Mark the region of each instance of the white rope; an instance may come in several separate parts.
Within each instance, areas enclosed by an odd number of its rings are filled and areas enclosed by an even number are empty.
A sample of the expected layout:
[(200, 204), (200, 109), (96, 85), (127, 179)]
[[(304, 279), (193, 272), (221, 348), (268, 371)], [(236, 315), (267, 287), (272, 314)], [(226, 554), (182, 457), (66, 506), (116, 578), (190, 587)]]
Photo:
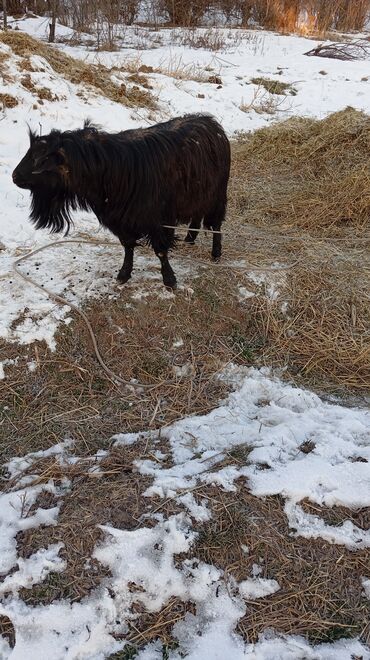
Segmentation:
[[(115, 381), (127, 387), (149, 390), (155, 389), (164, 384), (171, 384), (173, 381), (163, 381), (157, 384), (151, 385), (144, 384), (128, 381), (124, 379), (108, 367), (102, 358), (94, 332), (90, 322), (85, 313), (78, 307), (62, 296), (39, 284), (32, 278), (19, 270), (19, 266), (26, 261), (45, 250), (67, 244), (86, 244), (99, 246), (104, 245), (112, 247), (118, 247), (117, 244), (110, 241), (100, 241), (80, 239), (67, 239), (54, 241), (29, 252), (25, 255), (15, 260), (12, 266), (12, 272), (26, 282), (35, 287), (45, 295), (60, 304), (67, 306), (77, 313), (83, 320), (88, 330), (96, 357), (100, 365), (110, 380), (115, 385)], [(247, 266), (221, 264), (217, 264), (217, 267), (224, 267), (236, 269), (241, 268), (246, 271)], [(280, 270), (293, 267), (295, 264), (282, 268), (274, 268), (270, 270)], [(198, 262), (210, 266), (210, 262)], [(10, 273), (1, 276), (0, 279), (7, 277)], [(254, 268), (260, 268), (256, 266), (248, 266)], [(193, 262), (195, 260), (188, 258)]]
[[(98, 246), (106, 245), (112, 247), (118, 247), (117, 243), (109, 241), (97, 241), (93, 239), (69, 239), (54, 241), (29, 252), (25, 255), (15, 260), (12, 266), (12, 272), (25, 281), (35, 287), (48, 297), (60, 304), (67, 306), (77, 313), (83, 320), (88, 330), (96, 357), (100, 365), (110, 380), (115, 385), (115, 381), (126, 387), (144, 389), (149, 390), (154, 389), (164, 384), (170, 384), (172, 381), (164, 381), (154, 385), (150, 385), (132, 382), (124, 379), (108, 367), (102, 358), (93, 329), (89, 320), (85, 313), (78, 307), (62, 296), (39, 284), (32, 278), (19, 270), (19, 266), (27, 260), (39, 253), (45, 250), (67, 244), (86, 244)], [(243, 270), (280, 271), (287, 270), (292, 268), (299, 263), (299, 260), (287, 266), (279, 266), (269, 267), (250, 263), (241, 265), (224, 263), (222, 264), (217, 263), (217, 268), (230, 268), (234, 270)], [(201, 231), (213, 234), (224, 234), (219, 230), (214, 230), (202, 228), (195, 228), (164, 225), (162, 226), (169, 229), (181, 229), (185, 231), (192, 231), (196, 232)], [(212, 263), (189, 257), (185, 257), (188, 261), (209, 267)], [(7, 277), (11, 274), (7, 273), (0, 276), (0, 279)]]
[(100, 365), (114, 385), (116, 380), (123, 385), (132, 388), (138, 388), (153, 389), (164, 383), (162, 382), (155, 385), (146, 385), (125, 380), (110, 369), (106, 364), (101, 356), (94, 332), (89, 320), (85, 313), (75, 305), (63, 297), (55, 293), (49, 289), (40, 285), (29, 276), (21, 272), (18, 268), (20, 264), (41, 252), (52, 247), (56, 247), (65, 244), (79, 243), (77, 244), (116, 245), (110, 242), (104, 241), (97, 243), (93, 241), (86, 240), (68, 239), (69, 240), (55, 241), (45, 245), (28, 253), (22, 257), (18, 258), (13, 264), (13, 272), (24, 280), (38, 289), (45, 295), (59, 303), (68, 306), (78, 314), (83, 320), (89, 332), (95, 354)]

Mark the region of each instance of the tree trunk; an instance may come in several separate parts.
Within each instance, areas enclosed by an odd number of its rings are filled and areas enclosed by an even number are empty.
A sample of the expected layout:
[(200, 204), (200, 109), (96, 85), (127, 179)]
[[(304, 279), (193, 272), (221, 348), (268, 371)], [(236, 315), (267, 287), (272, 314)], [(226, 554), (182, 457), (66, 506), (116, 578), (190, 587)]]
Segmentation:
[(57, 18), (58, 0), (52, 0), (51, 3), (51, 21), (49, 25), (49, 40), (48, 38), (49, 43), (54, 43), (55, 41), (56, 26)]
[(8, 25), (7, 22), (7, 0), (3, 0), (3, 29), (6, 30), (7, 30)]

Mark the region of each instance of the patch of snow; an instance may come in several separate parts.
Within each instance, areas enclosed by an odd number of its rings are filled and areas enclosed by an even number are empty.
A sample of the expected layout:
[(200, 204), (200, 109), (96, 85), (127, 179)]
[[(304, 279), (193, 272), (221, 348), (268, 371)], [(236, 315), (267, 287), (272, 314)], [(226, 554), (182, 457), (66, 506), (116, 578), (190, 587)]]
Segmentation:
[[(321, 401), (317, 395), (282, 382), (264, 369), (259, 370), (234, 367), (225, 376), (237, 389), (229, 395), (224, 404), (205, 415), (186, 418), (163, 430), (161, 435), (169, 441), (174, 465), (165, 469), (153, 461), (136, 461), (141, 473), (154, 476), (154, 481), (147, 491), (147, 496), (156, 494), (168, 497), (194, 488), (201, 483), (217, 484), (226, 490), (235, 489), (235, 481), (242, 476), (246, 479), (251, 493), (257, 496), (280, 495), (287, 501), (286, 512), (294, 528), (308, 536), (329, 538), (348, 545), (370, 545), (369, 534), (348, 523), (339, 528), (318, 524), (315, 516), (301, 516), (298, 526), (296, 504), (306, 498), (321, 506), (343, 506), (351, 508), (370, 506), (370, 476), (368, 463), (370, 459), (370, 411), (344, 407)], [(245, 465), (237, 464), (215, 469), (227, 450), (242, 443), (250, 448)], [(313, 442), (313, 449), (309, 454), (300, 449), (305, 442)], [(267, 469), (260, 470), (262, 463)]]
[(172, 369), (175, 376), (177, 378), (181, 379), (181, 378), (190, 376), (195, 374), (195, 369), (193, 364), (189, 362), (188, 362), (183, 365), (179, 366), (177, 365), (173, 365)]
[(34, 513), (30, 513), (30, 509), (35, 503), (39, 495), (43, 492), (50, 492), (58, 495), (56, 488), (51, 484), (31, 487), (5, 493), (0, 493), (0, 575), (5, 574), (14, 566), (17, 564), (16, 537), (19, 531), (23, 531), (43, 525), (55, 525), (58, 517), (59, 507), (54, 507), (46, 509), (40, 507), (35, 510)]
[(352, 550), (357, 550), (370, 547), (370, 530), (365, 530), (356, 526), (350, 520), (346, 520), (339, 526), (328, 525), (318, 516), (306, 513), (300, 506), (289, 500), (285, 505), (285, 510), (289, 523), (290, 529), (296, 530), (295, 535), (307, 538), (321, 538), (331, 543), (341, 544)]
[(255, 296), (255, 294), (254, 292), (247, 289), (246, 287), (242, 286), (238, 286), (239, 298), (240, 301), (243, 301), (250, 298)]
[[(26, 487), (23, 471), (44, 456), (53, 456), (62, 463), (71, 464), (79, 459), (70, 453), (71, 443), (63, 444), (10, 461), (5, 468), (18, 482), (10, 493), (1, 493), (0, 514), (3, 526), (0, 535), (3, 581), (0, 614), (10, 618), (17, 634), (14, 650), (0, 637), (0, 656), (12, 660), (48, 658), (52, 660), (100, 660), (124, 647), (128, 625), (135, 615), (132, 606), (144, 607), (148, 612), (157, 612), (173, 598), (193, 603), (195, 611), (173, 625), (172, 635), (179, 645), (177, 650), (169, 650), (169, 660), (179, 660), (184, 655), (193, 660), (255, 659), (348, 660), (354, 653), (370, 660), (369, 650), (357, 640), (340, 640), (334, 643), (311, 646), (302, 638), (267, 632), (254, 644), (245, 643), (234, 631), (239, 619), (246, 614), (247, 600), (269, 597), (279, 589), (278, 581), (262, 578), (260, 564), (252, 566), (252, 576), (238, 584), (225, 584), (226, 576), (217, 567), (203, 563), (190, 554), (197, 535), (193, 528), (193, 520), (198, 525), (208, 521), (211, 513), (205, 499), (195, 499), (194, 490), (204, 483), (218, 483), (224, 488), (235, 488), (235, 480), (243, 477), (252, 493), (258, 496), (275, 492), (286, 499), (285, 513), (295, 533), (345, 544), (354, 549), (368, 545), (368, 534), (347, 521), (339, 527), (328, 527), (319, 517), (305, 514), (298, 503), (304, 497), (329, 507), (341, 502), (348, 506), (368, 506), (370, 499), (369, 477), (361, 462), (350, 460), (354, 455), (369, 456), (369, 412), (322, 402), (316, 395), (282, 382), (267, 370), (231, 367), (221, 376), (236, 388), (221, 405), (207, 415), (183, 419), (160, 432), (169, 443), (173, 466), (161, 467), (161, 461), (170, 457), (158, 450), (155, 460), (136, 460), (136, 466), (143, 473), (155, 478), (145, 495), (173, 496), (185, 511), (167, 519), (158, 510), (151, 515), (153, 525), (132, 530), (118, 530), (107, 524), (101, 526), (105, 539), (95, 547), (92, 557), (108, 568), (110, 573), (99, 588), (80, 602), (56, 601), (46, 606), (29, 606), (17, 597), (20, 587), (29, 588), (45, 579), (49, 573), (64, 571), (65, 564), (59, 555), (63, 544), (41, 548), (24, 561), (17, 554), (15, 536), (18, 531), (43, 524), (56, 524), (57, 510), (38, 510), (29, 516), (30, 509), (43, 489), (60, 496), (53, 483)], [(243, 463), (239, 457), (237, 464), (217, 468), (230, 449), (241, 444), (251, 447)], [(146, 438), (157, 438), (156, 432), (117, 434), (115, 444), (124, 446)], [(161, 660), (163, 649), (158, 641), (139, 651), (138, 658)], [(303, 453), (298, 447), (308, 439), (316, 445), (310, 454)], [(94, 468), (108, 452), (102, 450), (90, 458)], [(366, 575), (362, 580), (363, 589), (370, 598), (369, 579)], [(258, 467), (263, 459), (271, 469), (260, 471)], [(342, 468), (339, 478), (332, 476), (332, 468)], [(191, 558), (177, 560), (185, 551)]]
[(252, 600), (265, 597), (272, 594), (277, 592), (280, 588), (280, 586), (276, 580), (272, 579), (266, 579), (258, 577), (253, 577), (239, 583), (238, 587), (240, 595), (247, 600)]
[(58, 543), (39, 550), (26, 559), (20, 558), (17, 559), (18, 570), (7, 576), (4, 581), (0, 584), (0, 596), (11, 593), (16, 594), (22, 588), (30, 589), (34, 585), (43, 582), (51, 572), (62, 572), (66, 567), (66, 562), (58, 556), (60, 551), (65, 545), (62, 543)]
[(0, 380), (3, 379), (5, 379), (5, 373), (4, 366), (9, 365), (16, 365), (18, 362), (18, 357), (15, 359), (6, 359), (2, 361), (0, 361)]
[(363, 578), (362, 581), (362, 585), (363, 585), (366, 597), (370, 599), (370, 578)]

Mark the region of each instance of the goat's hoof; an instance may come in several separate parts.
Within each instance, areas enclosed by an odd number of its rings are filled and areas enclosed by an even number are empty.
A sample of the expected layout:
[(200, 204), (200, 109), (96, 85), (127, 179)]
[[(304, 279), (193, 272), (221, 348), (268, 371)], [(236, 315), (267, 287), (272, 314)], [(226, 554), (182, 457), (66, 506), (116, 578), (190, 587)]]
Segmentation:
[(131, 277), (131, 273), (126, 272), (124, 271), (120, 271), (117, 276), (117, 281), (121, 284), (123, 284), (127, 282)]
[(194, 245), (196, 241), (191, 238), (185, 237), (184, 242), (188, 245)]
[(163, 283), (167, 290), (172, 291), (176, 289), (177, 287), (177, 281), (175, 280), (167, 280), (163, 282)]
[(221, 261), (221, 255), (216, 255), (212, 254), (212, 261), (217, 263)]

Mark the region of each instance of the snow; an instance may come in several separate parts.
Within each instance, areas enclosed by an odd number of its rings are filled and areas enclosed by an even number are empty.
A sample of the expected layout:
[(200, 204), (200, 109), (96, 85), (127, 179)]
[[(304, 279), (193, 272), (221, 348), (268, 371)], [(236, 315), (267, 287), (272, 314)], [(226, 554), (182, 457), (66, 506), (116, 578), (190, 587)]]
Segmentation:
[[(188, 660), (349, 660), (356, 656), (370, 660), (370, 651), (355, 639), (311, 647), (305, 639), (266, 631), (256, 644), (246, 643), (234, 632), (239, 619), (247, 612), (248, 600), (273, 596), (281, 587), (266, 566), (253, 565), (251, 576), (236, 584), (216, 567), (200, 561), (191, 553), (197, 530), (212, 517), (208, 500), (195, 497), (197, 488), (209, 483), (229, 492), (245, 487), (254, 496), (280, 495), (291, 534), (321, 540), (355, 550), (370, 547), (370, 533), (346, 519), (339, 525), (329, 525), (318, 515), (307, 513), (301, 505), (305, 498), (319, 507), (343, 506), (355, 510), (370, 505), (370, 412), (322, 401), (317, 395), (286, 383), (267, 369), (248, 369), (231, 366), (220, 376), (232, 386), (232, 393), (207, 415), (185, 418), (161, 430), (161, 437), (169, 443), (169, 453), (155, 452), (155, 460), (136, 460), (136, 470), (152, 478), (145, 497), (174, 498), (183, 513), (166, 518), (158, 509), (149, 525), (130, 530), (101, 525), (104, 537), (91, 556), (111, 571), (100, 587), (79, 602), (55, 601), (49, 605), (27, 605), (19, 596), (20, 589), (42, 583), (49, 575), (66, 570), (63, 543), (38, 548), (27, 559), (18, 554), (17, 533), (58, 523), (60, 507), (73, 486), (66, 478), (58, 487), (51, 481), (35, 485), (31, 467), (39, 460), (52, 458), (64, 466), (78, 461), (68, 440), (38, 452), (13, 458), (4, 468), (10, 480), (0, 499), (0, 614), (11, 619), (17, 636), (14, 650), (0, 635), (0, 659), (100, 660), (124, 648), (128, 623), (135, 620), (134, 603), (156, 613), (173, 598), (192, 603), (195, 610), (173, 626), (172, 635), (180, 647), (169, 651), (169, 660), (179, 660), (185, 653)], [(312, 40), (260, 32), (224, 31), (225, 46), (220, 53), (178, 45), (180, 34), (170, 29), (157, 34), (128, 28), (125, 47), (116, 52), (95, 54), (86, 46), (56, 46), (81, 59), (122, 67), (130, 60), (159, 69), (147, 75), (160, 105), (156, 120), (194, 111), (210, 111), (222, 122), (231, 137), (235, 131), (249, 131), (294, 114), (322, 117), (349, 104), (369, 112), (368, 62), (342, 62), (305, 57), (303, 53), (316, 45)], [(19, 106), (2, 113), (0, 144), (0, 188), (2, 195), (0, 270), (0, 337), (24, 344), (43, 339), (55, 350), (55, 333), (60, 324), (70, 322), (69, 306), (59, 306), (25, 283), (11, 270), (15, 259), (51, 241), (47, 234), (35, 231), (28, 220), (29, 195), (12, 185), (11, 172), (27, 148), (26, 121), (46, 133), (57, 125), (64, 130), (80, 126), (87, 115), (113, 132), (153, 122), (146, 111), (125, 108), (85, 90), (56, 75), (42, 58), (33, 56), (34, 80), (60, 99), (35, 106), (35, 98), (20, 83), (19, 57), (9, 56), (9, 72), (14, 81), (1, 80), (0, 91), (16, 96)], [(122, 258), (120, 246), (98, 229), (96, 220), (90, 214), (78, 213), (71, 237), (78, 243), (51, 248), (21, 265), (22, 270), (77, 305), (88, 298), (120, 295), (111, 270), (118, 270)], [(144, 305), (155, 297), (174, 295), (163, 290), (157, 258), (140, 253), (136, 257), (134, 279), (127, 286), (130, 298)], [(249, 81), (254, 76), (265, 76), (293, 84), (298, 95), (287, 97), (275, 115), (239, 109), (258, 102), (261, 91)], [(270, 300), (275, 300), (284, 286), (284, 275), (268, 275), (255, 271), (239, 287), (240, 301), (254, 295), (254, 286), (263, 287)], [(179, 255), (172, 259), (181, 285), (190, 295), (194, 266)], [(17, 22), (20, 29), (45, 39), (47, 20), (28, 18)], [(133, 445), (144, 437), (153, 438), (156, 432), (118, 433), (111, 441), (118, 446)], [(139, 660), (159, 660), (164, 657), (160, 642), (153, 642), (138, 652)], [(242, 444), (246, 458), (224, 466), (225, 456)], [(101, 451), (87, 459), (90, 471), (99, 471), (99, 462), (108, 453)], [(358, 575), (359, 586), (370, 600), (370, 575)], [(45, 492), (54, 496), (55, 504), (46, 509), (37, 504)], [(4, 379), (15, 360), (0, 361), (0, 379)], [(191, 374), (192, 364), (176, 365), (177, 378)], [(203, 80), (180, 80), (173, 75), (181, 70)], [(70, 38), (74, 32), (58, 25), (58, 35)], [(176, 337), (171, 347), (174, 351), (184, 346), (184, 339)], [(208, 82), (210, 75), (221, 76), (222, 87)], [(86, 235), (98, 241), (96, 245), (83, 243)], [(29, 360), (27, 368), (34, 371), (38, 364)], [(0, 43), (0, 51), (10, 51)]]
[(239, 592), (242, 597), (248, 600), (253, 600), (257, 598), (262, 598), (277, 592), (280, 588), (279, 583), (275, 580), (266, 579), (258, 577), (254, 577), (246, 580), (239, 583)]
[(44, 509), (40, 507), (32, 514), (30, 512), (31, 507), (35, 504), (38, 496), (44, 491), (51, 492), (56, 492), (52, 485), (50, 484), (46, 486), (42, 485), (7, 493), (0, 493), (0, 575), (5, 574), (17, 563), (16, 540), (16, 536), (18, 532), (37, 527), (41, 525), (55, 525), (59, 511), (59, 507), (53, 507), (48, 509)]
[[(31, 606), (19, 599), (18, 590), (42, 582), (51, 573), (65, 571), (65, 560), (61, 557), (62, 543), (39, 549), (26, 559), (18, 556), (15, 537), (18, 531), (58, 522), (59, 507), (29, 511), (44, 490), (53, 493), (60, 503), (73, 485), (67, 483), (57, 490), (53, 482), (32, 486), (32, 466), (41, 459), (52, 457), (63, 465), (73, 464), (79, 460), (73, 453), (73, 444), (65, 442), (11, 461), (4, 467), (12, 480), (12, 490), (0, 495), (0, 554), (4, 579), (0, 589), (0, 614), (10, 618), (16, 631), (16, 645), (13, 651), (0, 636), (0, 650), (4, 659), (38, 658), (99, 660), (124, 647), (124, 638), (129, 622), (135, 621), (134, 604), (152, 613), (160, 611), (172, 598), (193, 603), (195, 610), (173, 626), (172, 635), (179, 645), (178, 650), (169, 651), (169, 660), (179, 660), (183, 653), (194, 660), (277, 659), (348, 660), (356, 654), (370, 660), (370, 652), (358, 640), (344, 640), (312, 647), (302, 638), (267, 631), (256, 644), (247, 644), (234, 632), (238, 621), (247, 611), (248, 601), (271, 596), (281, 588), (273, 576), (261, 578), (261, 572), (269, 569), (267, 557), (263, 565), (253, 564), (250, 576), (237, 584), (218, 568), (200, 561), (191, 551), (197, 535), (192, 524), (203, 525), (211, 515), (206, 499), (196, 499), (193, 494), (198, 485), (213, 482), (225, 489), (235, 488), (235, 479), (243, 478), (239, 486), (258, 496), (274, 493), (284, 498), (287, 520), (293, 532), (307, 538), (319, 538), (354, 549), (370, 547), (370, 533), (355, 527), (348, 519), (338, 526), (327, 526), (320, 517), (305, 513), (299, 503), (305, 497), (319, 505), (332, 506), (342, 504), (350, 508), (370, 506), (369, 470), (366, 463), (351, 461), (353, 457), (369, 457), (370, 416), (368, 411), (323, 402), (316, 395), (285, 383), (265, 369), (257, 370), (230, 366), (221, 376), (232, 385), (233, 391), (221, 405), (206, 415), (186, 418), (161, 431), (161, 437), (169, 441), (172, 467), (161, 467), (161, 461), (169, 462), (169, 455), (157, 450), (154, 461), (136, 460), (136, 466), (140, 473), (153, 476), (153, 485), (147, 489), (146, 496), (174, 497), (184, 511), (166, 518), (159, 512), (152, 514), (154, 526), (142, 525), (133, 530), (117, 529), (108, 524), (100, 526), (105, 538), (95, 546), (92, 557), (110, 571), (100, 587), (80, 602), (56, 601), (49, 605)], [(243, 462), (239, 457), (236, 465), (217, 468), (227, 452), (241, 444), (251, 449)], [(112, 442), (118, 446), (131, 445), (144, 438), (156, 438), (156, 431), (115, 435)], [(149, 660), (162, 659), (162, 647), (158, 642), (147, 645), (136, 657)], [(359, 576), (359, 586), (370, 599), (369, 575)], [(315, 447), (308, 455), (298, 448), (307, 440), (314, 441)], [(101, 451), (90, 458), (94, 470), (108, 451)], [(269, 469), (258, 470), (261, 461), (267, 463)], [(123, 641), (115, 640), (117, 633)]]
[[(137, 461), (137, 466), (143, 474), (155, 477), (147, 492), (148, 496), (158, 494), (165, 497), (173, 497), (177, 492), (196, 487), (200, 483), (214, 483), (227, 490), (235, 489), (235, 481), (240, 477), (246, 478), (251, 493), (257, 496), (280, 495), (286, 500), (286, 512), (292, 528), (305, 537), (320, 537), (351, 547), (370, 547), (370, 533), (359, 529), (349, 522), (338, 528), (328, 526), (315, 516), (304, 513), (297, 503), (306, 498), (321, 506), (343, 506), (355, 509), (370, 506), (370, 442), (370, 411), (325, 403), (315, 394), (289, 385), (271, 376), (267, 370), (244, 369), (233, 367), (224, 377), (240, 384), (223, 405), (204, 416), (187, 418), (162, 431), (162, 436), (170, 442), (174, 466), (162, 469), (158, 463), (150, 460)], [(245, 466), (232, 465), (216, 470), (217, 463), (224, 458), (224, 451), (244, 443), (251, 449)], [(303, 444), (313, 442), (313, 450), (307, 453), (301, 449)], [(261, 464), (269, 469), (260, 469)]]

